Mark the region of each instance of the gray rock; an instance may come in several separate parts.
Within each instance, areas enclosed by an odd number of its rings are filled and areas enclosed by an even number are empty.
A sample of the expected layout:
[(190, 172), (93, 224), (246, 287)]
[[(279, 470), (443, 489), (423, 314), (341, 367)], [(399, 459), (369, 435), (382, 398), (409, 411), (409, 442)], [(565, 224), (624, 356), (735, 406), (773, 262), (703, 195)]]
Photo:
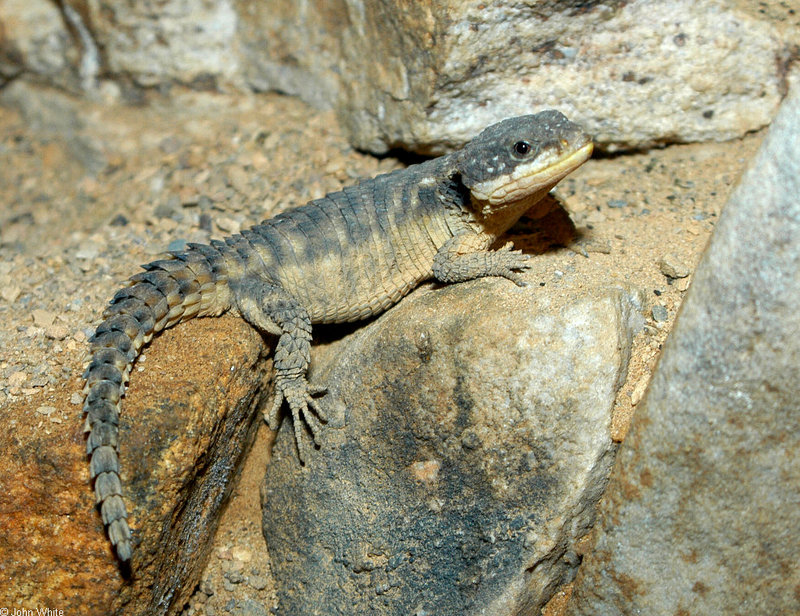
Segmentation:
[(0, 90), (0, 104), (16, 107), (21, 113), (31, 129), (58, 136), (65, 139), (70, 153), (89, 173), (98, 174), (108, 165), (102, 144), (85, 130), (86, 118), (81, 107), (80, 101), (49, 88), (38, 87), (22, 81), (18, 80)]
[(95, 39), (104, 50), (109, 69), (116, 73), (128, 74), (141, 86), (152, 86), (175, 81), (204, 89), (215, 88), (219, 82), (231, 81), (238, 68), (235, 46), (235, 36), (238, 19), (247, 17), (237, 15), (231, 0), (216, 0), (200, 2), (181, 0), (165, 0), (159, 3), (157, 11), (145, 3), (111, 1), (101, 5), (90, 3), (88, 9)]
[(617, 390), (626, 374), (632, 332), (642, 321), (629, 294), (618, 287), (588, 292), (560, 285), (522, 290), (503, 280), (482, 280), (435, 290), (420, 290), (371, 324), (328, 346), (315, 360), (312, 380), (330, 387), (323, 402), (331, 415), (322, 446), (304, 469), (297, 465), (290, 420), (282, 424), (262, 491), (263, 521), (282, 614), (312, 614), (315, 606), (325, 605), (327, 614), (464, 614), (509, 615), (544, 604), (558, 584), (571, 578), (578, 564), (571, 547), (592, 525), (595, 503), (605, 486), (615, 447), (610, 438), (610, 416)]
[[(735, 0), (700, 2), (686, 0), (623, 2), (619, 0), (552, 2), (535, 1), (478, 3), (471, 0), (428, 0), (404, 4), (401, 12), (392, 2), (337, 0), (323, 3), (162, 0), (155, 11), (147, 3), (63, 1), (63, 16), (51, 2), (8, 0), (0, 4), (0, 30), (12, 34), (0, 40), (0, 75), (23, 72), (62, 86), (113, 99), (122, 91), (134, 97), (129, 84), (166, 89), (175, 82), (199, 89), (277, 91), (294, 94), (321, 108), (337, 108), (355, 146), (380, 153), (396, 147), (437, 154), (461, 145), (486, 126), (502, 118), (556, 106), (595, 135), (600, 148), (639, 147), (660, 143), (729, 139), (767, 125), (779, 103), (792, 47), (800, 44), (800, 31)], [(97, 81), (102, 76), (120, 80), (118, 84)]]
[(652, 307), (651, 314), (654, 321), (658, 323), (666, 322), (668, 318), (668, 311), (663, 305), (657, 304)]
[(583, 566), (569, 615), (627, 614), (764, 615), (800, 613), (800, 568), (796, 567), (800, 537), (800, 313), (800, 149), (800, 88), (787, 97), (761, 149), (723, 212), (659, 364), (648, 393), (621, 451), (603, 504), (596, 547)]
[(0, 75), (11, 76), (25, 71), (37, 77), (62, 85), (71, 85), (77, 88), (76, 68), (71, 60), (75, 54), (75, 46), (57, 4), (46, 0), (3, 0), (0, 4)]
[(748, 15), (733, 1), (709, 3), (680, 0), (665, 2), (551, 2), (492, 2), (430, 0), (406, 4), (401, 12), (391, 3), (342, 1), (327, 3), (325, 11), (309, 11), (304, 3), (285, 3), (254, 10), (241, 33), (248, 82), (262, 89), (276, 89), (296, 94), (313, 103), (337, 107), (355, 146), (380, 153), (394, 147), (437, 153), (462, 144), (487, 125), (499, 119), (555, 106), (585, 126), (601, 147), (640, 147), (654, 143), (729, 139), (768, 124), (780, 101), (784, 45), (775, 29), (754, 11)]

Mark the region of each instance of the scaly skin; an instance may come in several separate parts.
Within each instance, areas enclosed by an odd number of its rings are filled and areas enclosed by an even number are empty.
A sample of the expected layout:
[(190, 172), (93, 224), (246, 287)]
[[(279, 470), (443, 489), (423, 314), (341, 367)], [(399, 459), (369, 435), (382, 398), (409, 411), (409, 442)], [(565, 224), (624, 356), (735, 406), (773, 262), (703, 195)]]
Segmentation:
[(288, 211), (234, 236), (206, 245), (189, 244), (187, 250), (149, 264), (115, 295), (91, 341), (91, 359), (85, 373), (87, 450), (98, 505), (110, 539), (122, 564), (131, 561), (132, 542), (119, 474), (118, 431), (120, 404), (132, 366), (140, 351), (157, 332), (193, 317), (216, 316), (228, 311), (238, 314), (257, 329), (279, 336), (275, 352), (276, 392), (268, 417), (270, 428), (277, 429), (280, 406), (286, 401), (292, 416), (299, 459), (306, 459), (308, 444), (302, 437), (305, 423), (315, 440), (326, 418), (314, 396), (325, 391), (307, 384), (312, 324), (356, 321), (384, 311), (427, 278), (449, 283), (496, 275), (523, 284), (517, 271), (528, 269), (528, 256), (513, 250), (510, 243), (491, 251), (498, 238), (561, 179), (591, 156), (591, 139), (556, 110), (510, 119), (489, 127), (459, 152), (369, 180)]

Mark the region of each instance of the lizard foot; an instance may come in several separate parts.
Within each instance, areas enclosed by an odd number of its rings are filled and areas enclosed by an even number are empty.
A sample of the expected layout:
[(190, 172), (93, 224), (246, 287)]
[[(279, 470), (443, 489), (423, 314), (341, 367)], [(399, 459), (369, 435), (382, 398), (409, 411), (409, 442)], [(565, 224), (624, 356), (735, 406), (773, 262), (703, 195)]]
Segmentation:
[(530, 255), (522, 253), (520, 250), (513, 250), (513, 242), (508, 242), (491, 254), (493, 258), (491, 275), (503, 277), (513, 282), (518, 286), (528, 286), (527, 282), (523, 280), (517, 270), (526, 270), (531, 267), (530, 260)]
[(327, 387), (310, 386), (304, 377), (280, 377), (276, 379), (274, 403), (265, 419), (272, 430), (277, 430), (279, 423), (279, 412), (284, 399), (287, 403), (292, 415), (294, 434), (300, 462), (304, 465), (307, 458), (308, 448), (307, 442), (303, 437), (306, 426), (311, 434), (312, 441), (316, 445), (320, 444), (318, 436), (323, 426), (328, 420), (319, 403), (313, 396), (327, 393)]

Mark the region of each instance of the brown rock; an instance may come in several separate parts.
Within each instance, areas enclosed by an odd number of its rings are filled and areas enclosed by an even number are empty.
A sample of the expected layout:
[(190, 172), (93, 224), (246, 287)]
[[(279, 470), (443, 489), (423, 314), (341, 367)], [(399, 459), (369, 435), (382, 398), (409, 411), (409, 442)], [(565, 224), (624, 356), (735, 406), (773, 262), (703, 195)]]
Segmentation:
[(0, 606), (54, 606), (73, 614), (164, 614), (179, 608), (200, 577), (215, 529), (219, 510), (231, 489), (242, 456), (251, 441), (258, 415), (254, 410), (269, 363), (262, 359), (265, 348), (261, 337), (241, 321), (230, 319), (199, 319), (167, 332), (151, 343), (144, 372), (135, 371), (123, 405), (120, 439), (123, 489), (129, 504), (136, 542), (131, 580), (124, 581), (106, 538), (89, 483), (81, 412), (68, 403), (74, 382), (60, 383), (53, 395), (51, 417), (69, 416), (69, 420), (56, 426), (25, 403), (10, 404), (0, 410), (2, 425), (14, 427), (0, 435), (0, 486)]

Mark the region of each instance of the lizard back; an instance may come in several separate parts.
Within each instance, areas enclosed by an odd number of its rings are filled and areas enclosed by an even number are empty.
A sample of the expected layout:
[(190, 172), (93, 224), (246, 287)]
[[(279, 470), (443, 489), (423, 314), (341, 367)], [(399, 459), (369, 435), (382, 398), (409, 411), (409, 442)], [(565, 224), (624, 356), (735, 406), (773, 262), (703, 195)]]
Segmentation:
[(422, 281), (432, 276), (432, 265), (437, 251), (453, 234), (430, 180), (443, 164), (437, 160), (426, 164), (374, 178), (319, 199), (266, 221), (241, 233), (241, 240), (232, 238), (232, 243), (246, 241), (249, 245), (248, 269), (289, 292), (307, 310), (312, 323), (328, 323), (356, 321), (381, 312), (396, 302)]

